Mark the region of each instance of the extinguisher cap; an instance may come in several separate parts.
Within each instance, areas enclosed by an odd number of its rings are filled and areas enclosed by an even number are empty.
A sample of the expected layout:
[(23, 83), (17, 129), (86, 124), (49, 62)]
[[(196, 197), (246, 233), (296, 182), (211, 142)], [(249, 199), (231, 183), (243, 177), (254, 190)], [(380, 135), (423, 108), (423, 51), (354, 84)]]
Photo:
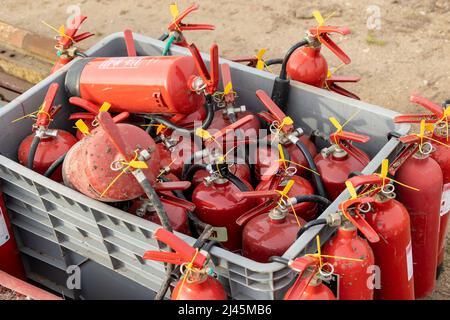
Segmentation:
[(93, 58), (81, 58), (83, 59), (76, 60), (71, 66), (68, 70), (66, 75), (65, 82), (65, 88), (69, 96), (75, 96), (80, 97), (80, 83), (81, 75), (85, 67)]

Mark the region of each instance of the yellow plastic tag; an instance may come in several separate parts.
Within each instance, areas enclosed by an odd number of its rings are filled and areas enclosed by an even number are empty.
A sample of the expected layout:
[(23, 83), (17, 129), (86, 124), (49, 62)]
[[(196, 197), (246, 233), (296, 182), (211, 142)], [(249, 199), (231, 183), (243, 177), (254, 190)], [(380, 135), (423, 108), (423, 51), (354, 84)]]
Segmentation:
[(335, 127), (337, 129), (337, 133), (338, 132), (342, 131), (343, 127), (342, 126), (338, 121), (336, 118), (332, 117), (330, 117), (329, 120)]
[(295, 183), (294, 180), (289, 180), (285, 187), (284, 188), (281, 192), (281, 194), (284, 198), (287, 195), (294, 184)]
[(156, 134), (158, 135), (160, 134), (162, 130), (166, 128), (166, 126), (162, 124), (159, 124), (156, 129)]
[(99, 112), (108, 112), (111, 106), (111, 104), (107, 102), (104, 102), (101, 107), (100, 106)]
[(380, 176), (383, 178), (386, 178), (388, 173), (389, 161), (388, 159), (384, 159), (382, 160)]
[(332, 77), (332, 73), (330, 69), (328, 69), (327, 76), (327, 78), (331, 78)]
[(230, 82), (225, 86), (224, 91), (224, 95), (227, 95), (232, 92), (233, 89), (232, 82)]
[(292, 125), (294, 123), (292, 118), (288, 116), (289, 117), (285, 117), (282, 122), (280, 126), (281, 127), (285, 126), (286, 125)]
[(211, 134), (208, 131), (201, 128), (197, 128), (195, 132), (197, 136), (201, 137), (203, 139), (207, 140), (212, 138)]
[(357, 194), (355, 189), (352, 183), (350, 183), (352, 182), (347, 180), (345, 183), (346, 186), (351, 196), (351, 199), (355, 199), (357, 198)]
[(79, 129), (78, 130), (85, 135), (89, 135), (90, 133), (89, 129), (85, 122), (82, 120), (80, 119), (75, 122), (75, 126)]
[(316, 10), (312, 12), (313, 17), (314, 17), (319, 25), (319, 26), (323, 26), (325, 22), (325, 20), (321, 14), (318, 10)]
[(258, 51), (257, 56), (256, 56), (258, 60), (257, 63), (256, 68), (259, 70), (263, 70), (265, 66), (265, 61), (264, 63), (263, 59), (262, 59), (267, 50), (268, 49), (264, 48)]
[(173, 20), (174, 20), (179, 16), (179, 12), (178, 5), (175, 3), (171, 3), (169, 7), (171, 15), (172, 15)]
[(58, 30), (58, 31), (61, 36), (65, 36), (65, 29), (64, 25), (61, 25)]
[(149, 166), (145, 163), (146, 162), (133, 160), (129, 162), (129, 166), (136, 169), (147, 169), (148, 167)]
[(278, 148), (280, 156), (282, 162), (285, 163), (285, 157), (283, 148), (281, 144), (278, 144)]

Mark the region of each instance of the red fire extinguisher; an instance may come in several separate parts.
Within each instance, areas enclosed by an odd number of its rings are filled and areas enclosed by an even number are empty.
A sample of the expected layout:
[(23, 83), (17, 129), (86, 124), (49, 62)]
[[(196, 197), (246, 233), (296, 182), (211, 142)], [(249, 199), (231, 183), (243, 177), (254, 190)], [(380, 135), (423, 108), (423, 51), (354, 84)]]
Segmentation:
[(359, 210), (364, 213), (365, 218), (370, 225), (379, 235), (382, 240), (370, 244), (375, 256), (375, 264), (380, 268), (380, 287), (375, 287), (375, 299), (390, 300), (414, 300), (413, 254), (412, 250), (410, 221), (409, 214), (405, 207), (399, 201), (395, 200), (395, 188), (390, 179), (386, 177), (388, 166), (387, 161), (384, 161), (381, 175), (376, 174), (364, 176), (356, 176), (348, 180), (352, 187), (358, 187), (366, 184), (365, 193), (369, 196), (373, 197), (375, 201), (367, 204), (363, 210), (362, 206)]
[(15, 241), (13, 232), (12, 228), (5, 203), (1, 187), (0, 185), (0, 270), (12, 275), (17, 278), (24, 280), (26, 279), (25, 273), (20, 256), (20, 254)]
[(370, 160), (368, 156), (361, 150), (352, 144), (352, 142), (364, 143), (368, 141), (370, 137), (340, 130), (339, 128), (336, 132), (330, 135), (331, 146), (322, 150), (315, 158), (318, 171), (320, 174), (326, 190), (332, 200), (336, 199), (345, 189), (345, 182), (351, 172), (358, 171), (362, 171), (368, 164)]
[[(319, 261), (317, 258), (310, 256), (304, 256), (287, 262), (288, 266), (294, 271), (298, 272), (298, 276), (293, 285), (286, 293), (283, 300), (336, 300), (336, 298), (332, 291), (322, 282), (321, 275), (319, 269)], [(278, 262), (282, 261), (276, 260)]]
[(450, 147), (448, 138), (447, 125), (450, 118), (450, 110), (446, 105), (440, 106), (418, 95), (412, 95), (410, 101), (418, 104), (429, 110), (432, 114), (411, 114), (398, 116), (393, 120), (397, 123), (420, 123), (423, 119), (427, 123), (434, 123), (434, 129), (431, 138), (435, 140), (430, 142), (435, 150), (430, 153), (430, 157), (436, 161), (442, 169), (443, 177), (443, 188), (441, 204), (438, 252), (438, 259), (437, 263), (438, 267), (442, 266), (444, 259), (446, 244), (446, 238), (449, 215), (450, 207)]
[(56, 38), (57, 42), (55, 48), (57, 51), (58, 60), (52, 68), (51, 73), (55, 72), (71, 61), (78, 56), (85, 57), (85, 56), (74, 44), (86, 39), (94, 35), (93, 33), (87, 32), (77, 35), (76, 35), (82, 24), (88, 17), (80, 15), (74, 17), (70, 24), (69, 28), (66, 31), (63, 25), (59, 30), (59, 34)]
[(50, 85), (43, 103), (37, 112), (36, 121), (33, 125), (33, 133), (24, 139), (19, 146), (18, 155), (19, 162), (23, 165), (39, 173), (50, 177), (54, 180), (59, 182), (62, 181), (61, 170), (59, 166), (51, 175), (46, 173), (54, 163), (58, 163), (59, 159), (64, 156), (78, 140), (70, 133), (59, 129), (49, 129), (49, 125), (61, 107), (53, 105), (59, 86), (56, 82)]
[[(98, 105), (107, 100), (112, 106), (110, 111), (115, 112), (126, 111), (132, 113), (155, 114), (182, 114), (186, 115), (195, 112), (205, 104), (205, 95), (211, 95), (215, 92), (218, 81), (218, 47), (214, 44), (211, 48), (211, 76), (206, 67), (196, 46), (192, 43), (189, 47), (192, 56), (154, 56), (124, 57), (92, 58), (81, 59), (75, 62), (69, 70), (66, 76), (66, 88), (70, 95), (80, 97)], [(155, 115), (152, 119), (167, 126), (172, 126), (166, 119)], [(206, 119), (211, 120), (214, 113), (210, 105)], [(205, 107), (209, 107), (208, 102)]]
[[(222, 95), (216, 95), (215, 99), (219, 107), (209, 128), (209, 130), (219, 130), (240, 119), (247, 115), (251, 115), (252, 113), (246, 110), (246, 106), (236, 107), (236, 94), (233, 90), (230, 67), (227, 63), (221, 65), (222, 83), (223, 83), (224, 91)], [(258, 118), (255, 117), (251, 122), (239, 129), (247, 136), (252, 135), (255, 137), (257, 136), (261, 127)], [(249, 130), (253, 130), (253, 132), (249, 132)]]
[(251, 186), (246, 180), (241, 180), (230, 172), (228, 164), (223, 153), (217, 151), (215, 143), (225, 136), (227, 131), (234, 130), (241, 127), (252, 120), (253, 116), (249, 115), (241, 119), (218, 132), (212, 136), (208, 133), (201, 133), (202, 137), (206, 139), (205, 148), (201, 153), (208, 153), (211, 159), (211, 164), (207, 166), (210, 176), (204, 179), (204, 181), (195, 188), (192, 194), (192, 201), (196, 207), (196, 213), (199, 219), (204, 222), (214, 226), (219, 238), (225, 248), (235, 251), (241, 248), (241, 244), (242, 228), (236, 224), (236, 220), (243, 214), (252, 208), (254, 204), (253, 199), (243, 199), (238, 197), (237, 193), (240, 191), (248, 191), (253, 190)]
[(431, 294), (435, 286), (438, 246), (440, 215), (443, 181), (442, 171), (437, 162), (429, 156), (433, 146), (428, 142), (422, 142), (425, 138), (425, 121), (421, 121), (421, 134), (405, 136), (398, 139), (405, 144), (404, 149), (390, 165), (389, 173), (405, 185), (411, 186), (415, 189), (401, 185), (397, 187), (398, 200), (403, 203), (410, 215), (411, 223), (414, 275), (418, 275), (414, 281), (416, 299), (425, 297)]
[(297, 195), (289, 198), (287, 195), (294, 184), (294, 180), (290, 180), (286, 185), (282, 191), (263, 191), (243, 192), (239, 193), (240, 197), (248, 199), (254, 199), (270, 197), (269, 201), (259, 205), (238, 218), (237, 224), (244, 227), (242, 234), (242, 255), (256, 261), (266, 263), (273, 256), (282, 256), (295, 241), (299, 230), (306, 222), (298, 216), (302, 214), (292, 209), (296, 204), (308, 202), (321, 203), (326, 207), (331, 203), (326, 199), (322, 197), (313, 195)]
[(319, 255), (324, 256), (324, 262), (332, 265), (334, 270), (338, 291), (337, 298), (340, 300), (372, 300), (374, 293), (370, 267), (374, 265), (374, 255), (370, 246), (367, 241), (358, 235), (358, 230), (371, 242), (379, 242), (380, 238), (370, 225), (360, 214), (358, 208), (363, 204), (375, 201), (370, 197), (345, 200), (339, 207), (339, 212), (328, 218), (326, 223), (332, 226), (338, 226), (336, 234), (329, 240), (325, 244)]
[(227, 295), (220, 282), (212, 276), (206, 266), (208, 259), (202, 252), (190, 246), (172, 233), (160, 228), (153, 233), (153, 238), (166, 244), (176, 252), (171, 252), (149, 251), (145, 252), (143, 258), (147, 260), (152, 260), (184, 266), (181, 279), (176, 284), (171, 296), (171, 300), (227, 300)]
[[(69, 117), (69, 120), (83, 120), (87, 127), (87, 130), (90, 131), (94, 129), (98, 125), (97, 118), (98, 113), (102, 111), (108, 111), (111, 106), (108, 102), (105, 102), (99, 107), (89, 101), (76, 97), (71, 97), (69, 100), (70, 104), (80, 107), (87, 111), (87, 112), (72, 113)], [(125, 120), (131, 115), (127, 112), (122, 112), (114, 117), (113, 119), (115, 123), (123, 122)], [(80, 140), (86, 135), (79, 130), (81, 129), (77, 129), (76, 136), (78, 140)]]

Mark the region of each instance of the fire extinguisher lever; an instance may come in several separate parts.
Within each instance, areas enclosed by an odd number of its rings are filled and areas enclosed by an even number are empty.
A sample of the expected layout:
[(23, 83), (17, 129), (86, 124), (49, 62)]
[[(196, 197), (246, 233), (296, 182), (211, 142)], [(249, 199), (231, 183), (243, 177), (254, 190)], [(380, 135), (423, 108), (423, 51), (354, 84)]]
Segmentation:
[(35, 126), (38, 127), (48, 127), (49, 124), (52, 118), (59, 110), (59, 108), (53, 105), (57, 93), (60, 86), (56, 83), (52, 83), (49, 88), (44, 99), (43, 104), (38, 112), (36, 121)]
[(275, 120), (279, 122), (280, 126), (283, 122), (283, 126), (281, 128), (282, 131), (287, 134), (293, 131), (294, 127), (292, 123), (290, 122), (286, 123), (287, 116), (286, 115), (275, 103), (267, 94), (265, 91), (261, 90), (257, 90), (256, 95), (258, 98), (268, 110)]
[(312, 257), (308, 256), (304, 256), (288, 262), (288, 266), (294, 271), (298, 272), (298, 276), (294, 284), (290, 290), (283, 299), (288, 300), (297, 298), (302, 296), (311, 281), (316, 275), (318, 271), (319, 266), (319, 262), (317, 258)]
[(58, 40), (58, 49), (62, 50), (66, 50), (70, 48), (74, 43), (79, 42), (88, 38), (94, 35), (93, 33), (87, 32), (77, 35), (76, 34), (84, 21), (88, 18), (82, 15), (74, 17), (70, 24), (71, 27), (65, 31), (65, 34), (60, 36)]
[(156, 240), (164, 243), (176, 252), (147, 251), (143, 254), (143, 259), (148, 260), (153, 260), (157, 261), (166, 262), (173, 264), (181, 265), (187, 263), (192, 263), (194, 267), (198, 268), (202, 268), (205, 264), (208, 258), (203, 254), (199, 252), (178, 237), (172, 233), (162, 228), (159, 228), (154, 232), (153, 237)]
[[(359, 211), (358, 207), (364, 204), (367, 204), (375, 201), (374, 197), (365, 197), (363, 198), (350, 199), (343, 202), (339, 205), (339, 209), (342, 213), (345, 218), (349, 221), (366, 237), (369, 242), (376, 243), (381, 239), (377, 233), (364, 218), (363, 216), (359, 214)], [(350, 208), (352, 208), (352, 212), (350, 212)]]
[(358, 100), (360, 100), (360, 98), (355, 94), (338, 85), (337, 83), (353, 83), (358, 82), (360, 81), (360, 77), (353, 77), (337, 76), (333, 76), (331, 77), (326, 79), (326, 85), (328, 89), (339, 94)]
[(310, 28), (309, 31), (309, 37), (318, 40), (334, 53), (343, 63), (348, 64), (352, 61), (335, 42), (333, 42), (329, 36), (330, 33), (337, 33), (342, 35), (346, 35), (350, 34), (350, 30), (346, 27), (328, 26), (318, 26), (320, 27)]
[(420, 123), (423, 119), (427, 123), (433, 123), (437, 122), (445, 117), (445, 109), (441, 106), (430, 101), (425, 98), (418, 95), (411, 95), (410, 100), (412, 102), (420, 105), (425, 108), (431, 112), (431, 114), (408, 114), (397, 116), (393, 119), (395, 123)]
[(330, 141), (335, 144), (332, 147), (322, 150), (322, 156), (327, 157), (330, 153), (334, 152), (336, 147), (340, 148), (346, 152), (351, 155), (360, 162), (365, 165), (369, 160), (366, 154), (360, 150), (354, 147), (349, 141), (354, 142), (361, 143), (365, 143), (369, 141), (370, 137), (363, 135), (358, 134), (340, 130), (337, 131), (337, 132), (330, 134)]
[(216, 91), (218, 84), (219, 79), (218, 52), (218, 48), (217, 44), (213, 44), (210, 49), (210, 65), (211, 75), (209, 72), (202, 58), (200, 53), (195, 44), (190, 44), (188, 48), (190, 51), (193, 57), (203, 83), (199, 85), (194, 79), (191, 84), (192, 89), (195, 91), (202, 91), (203, 89), (208, 93), (206, 94), (212, 95)]
[(167, 27), (170, 32), (189, 30), (215, 30), (215, 26), (214, 25), (206, 24), (186, 24), (182, 22), (183, 19), (191, 13), (199, 9), (199, 5), (197, 4), (193, 4), (190, 6), (176, 17)]
[(376, 174), (370, 174), (372, 175), (367, 175), (355, 176), (347, 180), (348, 181), (356, 188), (357, 187), (368, 184), (369, 185), (382, 185), (385, 179), (384, 179), (380, 176)]

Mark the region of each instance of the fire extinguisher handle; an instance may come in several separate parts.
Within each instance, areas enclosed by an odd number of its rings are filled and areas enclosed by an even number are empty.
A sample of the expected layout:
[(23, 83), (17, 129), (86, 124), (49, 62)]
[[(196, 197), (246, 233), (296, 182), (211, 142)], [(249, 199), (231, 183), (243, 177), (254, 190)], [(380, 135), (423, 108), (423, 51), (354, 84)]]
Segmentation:
[(217, 44), (213, 44), (210, 49), (210, 73), (208, 70), (202, 58), (200, 53), (195, 44), (190, 44), (188, 47), (194, 60), (195, 64), (200, 75), (200, 76), (207, 87), (205, 89), (208, 94), (212, 95), (216, 90), (218, 85), (219, 77), (219, 72), (218, 59), (219, 61), (218, 52), (218, 48)]
[(326, 79), (327, 83), (349, 83), (355, 83), (360, 81), (361, 79), (360, 77), (354, 76), (333, 76), (331, 77)]
[(439, 119), (441, 119), (444, 115), (444, 111), (443, 107), (430, 101), (423, 97), (416, 94), (412, 94), (410, 98), (410, 102), (418, 104), (420, 105), (427, 109), (431, 112)]
[(330, 134), (330, 139), (332, 142), (337, 141), (346, 140), (361, 143), (365, 143), (369, 141), (371, 137), (363, 135), (349, 132), (345, 131), (339, 131), (334, 133)]
[(397, 123), (420, 123), (423, 119), (427, 123), (434, 123), (438, 120), (436, 116), (432, 114), (402, 114), (404, 115), (395, 116), (394, 118), (394, 122)]
[(48, 126), (50, 122), (51, 118), (51, 112), (56, 95), (59, 89), (59, 87), (58, 83), (52, 83), (49, 88), (44, 99), (42, 108), (39, 111), (37, 116), (36, 125), (39, 126)]
[[(348, 220), (366, 237), (369, 242), (374, 243), (378, 242), (380, 239), (379, 235), (365, 219), (364, 217), (359, 214), (358, 206), (363, 204), (370, 203), (375, 201), (375, 199), (371, 197), (365, 197), (363, 198), (350, 199), (341, 203), (339, 206), (340, 211), (343, 213), (344, 217)], [(355, 205), (355, 209), (353, 211), (354, 215), (350, 214), (349, 208)]]
[[(261, 90), (257, 90), (256, 95), (258, 98), (269, 111), (277, 121), (281, 124), (286, 117), (286, 115), (275, 103), (268, 95), (265, 91)], [(283, 126), (282, 130), (286, 133), (292, 131), (294, 128), (292, 124), (287, 124)]]
[(73, 105), (75, 105), (82, 108), (92, 114), (97, 115), (99, 112), (99, 107), (95, 104), (85, 99), (83, 99), (79, 97), (73, 97), (69, 98), (69, 103)]
[(378, 175), (374, 174), (370, 174), (372, 175), (367, 175), (355, 176), (347, 180), (348, 181), (352, 183), (352, 184), (355, 188), (366, 184), (373, 185), (379, 185), (383, 184), (383, 178)]
[(243, 63), (244, 62), (248, 63), (247, 65), (251, 67), (256, 67), (258, 59), (257, 56), (253, 55), (255, 56), (236, 56), (228, 59), (228, 60), (239, 63)]
[[(224, 89), (230, 83), (232, 83), (231, 72), (231, 70), (229, 64), (225, 63), (221, 65), (222, 78), (222, 82)], [(230, 104), (234, 104), (235, 98), (235, 96), (233, 92), (230, 92), (224, 96), (224, 99), (226, 103)]]
[(186, 210), (192, 212), (194, 211), (196, 207), (192, 202), (173, 196), (168, 193), (167, 194), (163, 194), (160, 198), (161, 202), (175, 206)]
[(169, 182), (160, 182), (156, 183), (154, 187), (156, 191), (160, 192), (163, 191), (174, 191), (181, 190), (181, 191), (189, 189), (191, 185), (191, 182), (187, 181), (173, 181)]
[(182, 240), (174, 234), (162, 228), (158, 228), (153, 234), (153, 238), (164, 243), (174, 250), (176, 252), (172, 253), (153, 251), (147, 251), (144, 255), (144, 259), (148, 259), (162, 261), (167, 261), (158, 259), (159, 258), (172, 258), (175, 264), (179, 264), (188, 263), (192, 262), (195, 267), (199, 268), (203, 267), (207, 259), (207, 257)]
[(319, 262), (317, 258), (312, 257), (308, 256), (304, 256), (294, 260), (289, 263), (289, 267), (295, 271), (299, 273), (297, 278), (292, 287), (285, 296), (283, 300), (296, 300), (302, 297), (303, 294), (306, 289), (311, 281), (316, 275), (319, 266)]
[(126, 29), (123, 31), (127, 52), (127, 56), (130, 57), (136, 57), (137, 55), (137, 54), (134, 41), (133, 34), (132, 30), (128, 29)]
[(76, 36), (76, 34), (84, 21), (87, 19), (87, 16), (79, 15), (74, 17), (70, 25), (73, 26), (65, 31), (65, 36), (61, 36), (58, 41), (58, 44), (62, 46), (63, 48), (67, 49), (71, 46), (72, 46), (74, 42), (78, 42), (94, 35), (95, 34), (89, 33), (84, 33), (78, 36)]
[(127, 119), (130, 115), (130, 113), (128, 112), (123, 112), (113, 117), (113, 119), (114, 123), (118, 123), (122, 122)]
[(212, 30), (216, 29), (214, 25), (206, 24), (186, 24), (182, 23), (182, 20), (188, 15), (194, 11), (198, 10), (199, 9), (199, 5), (197, 4), (193, 4), (190, 6), (176, 17), (167, 27), (169, 31), (173, 32), (177, 30), (183, 31), (186, 30)]
[(339, 58), (342, 62), (346, 64), (350, 64), (351, 60), (345, 53), (336, 43), (332, 41), (328, 34), (324, 34), (320, 37), (321, 39), (321, 43), (323, 44)]
[(323, 36), (325, 34), (333, 33), (337, 33), (341, 35), (347, 35), (351, 33), (349, 28), (345, 27), (333, 26), (321, 26), (317, 27), (313, 27), (309, 29), (310, 34), (315, 37), (319, 36)]
[(211, 139), (206, 142), (207, 145), (212, 143), (214, 140), (218, 140), (223, 137), (225, 137), (228, 132), (233, 131), (237, 129), (254, 120), (254, 116), (252, 115), (248, 115), (231, 124), (223, 128), (214, 134)]
[(335, 82), (331, 83), (330, 84), (327, 80), (327, 85), (330, 91), (332, 91), (339, 94), (356, 100), (360, 100), (360, 97), (353, 93), (336, 84)]
[(111, 116), (108, 112), (100, 112), (98, 115), (98, 120), (101, 126), (109, 139), (116, 148), (120, 154), (124, 157), (126, 161), (130, 161), (134, 156), (133, 152), (127, 145), (124, 141), (116, 124), (113, 120)]
[(87, 120), (93, 120), (95, 119), (95, 115), (90, 113), (85, 112), (82, 112), (78, 113), (74, 113), (69, 116), (69, 120), (76, 120), (80, 119)]
[(404, 144), (412, 144), (420, 142), (421, 139), (418, 135), (414, 134), (410, 134), (412, 135), (408, 135), (400, 137), (399, 140), (401, 142)]

